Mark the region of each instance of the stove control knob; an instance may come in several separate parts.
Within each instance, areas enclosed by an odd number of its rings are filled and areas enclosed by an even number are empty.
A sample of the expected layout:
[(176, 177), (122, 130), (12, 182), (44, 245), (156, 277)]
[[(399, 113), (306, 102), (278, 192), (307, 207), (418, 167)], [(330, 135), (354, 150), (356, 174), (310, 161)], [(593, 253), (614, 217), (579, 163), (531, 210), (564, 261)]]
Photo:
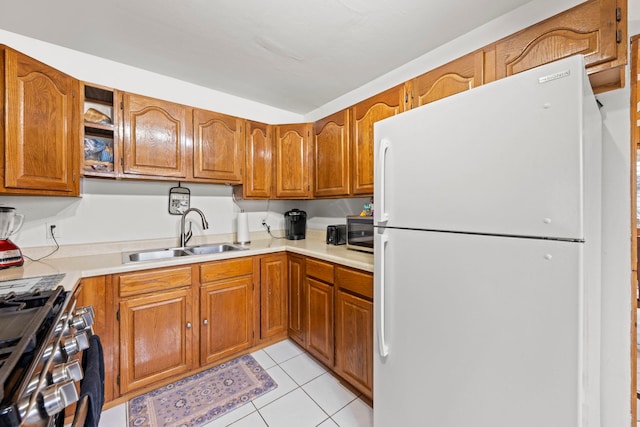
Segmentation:
[(65, 340), (64, 346), (64, 350), (67, 355), (70, 356), (78, 353), (89, 348), (89, 340), (87, 335), (85, 332), (81, 332)]
[(78, 401), (79, 397), (73, 381), (70, 380), (59, 384), (55, 384), (41, 391), (44, 409), (49, 416), (52, 416), (58, 413), (71, 404)]
[(91, 317), (94, 318), (95, 318), (95, 312), (93, 306), (83, 306), (85, 307), (81, 307), (77, 308), (74, 312), (74, 315), (80, 315), (86, 313), (90, 313)]
[(83, 374), (82, 369), (78, 360), (74, 360), (68, 363), (55, 366), (52, 371), (52, 380), (54, 384), (61, 383), (68, 380), (79, 381), (83, 378)]
[(30, 395), (34, 391), (37, 389), (41, 379), (41, 372), (32, 377), (29, 382), (26, 388), (24, 393)]
[(43, 361), (50, 359), (48, 358), (53, 358), (53, 363), (59, 363), (66, 362), (65, 356), (61, 350), (61, 347), (54, 342), (49, 344), (45, 349), (43, 353)]
[(77, 330), (80, 331), (90, 328), (93, 324), (95, 315), (92, 306), (87, 306), (89, 307), (84, 307), (77, 310), (76, 311), (69, 322), (70, 326), (71, 326)]
[[(49, 418), (42, 409), (36, 398), (34, 398), (32, 403), (32, 396), (28, 395), (19, 400), (17, 404), (17, 408), (20, 419), (13, 423), (13, 420), (9, 419), (7, 425), (17, 425), (26, 426), (35, 425), (33, 426), (46, 425), (42, 422)], [(4, 415), (12, 415), (11, 413), (3, 414)]]
[(69, 326), (69, 322), (67, 320), (67, 316), (63, 315), (59, 322), (56, 325), (54, 332), (54, 336), (67, 335), (68, 335)]

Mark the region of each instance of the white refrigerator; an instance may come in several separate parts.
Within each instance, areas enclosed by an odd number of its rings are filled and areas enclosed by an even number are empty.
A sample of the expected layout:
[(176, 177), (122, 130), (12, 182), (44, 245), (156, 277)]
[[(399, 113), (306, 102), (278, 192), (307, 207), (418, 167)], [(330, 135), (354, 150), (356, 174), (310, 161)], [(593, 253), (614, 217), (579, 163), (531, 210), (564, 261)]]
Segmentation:
[(477, 427), (591, 427), (600, 425), (600, 215), (601, 117), (587, 77), (582, 56), (575, 56), (461, 93), (375, 123), (375, 165), (374, 426)]

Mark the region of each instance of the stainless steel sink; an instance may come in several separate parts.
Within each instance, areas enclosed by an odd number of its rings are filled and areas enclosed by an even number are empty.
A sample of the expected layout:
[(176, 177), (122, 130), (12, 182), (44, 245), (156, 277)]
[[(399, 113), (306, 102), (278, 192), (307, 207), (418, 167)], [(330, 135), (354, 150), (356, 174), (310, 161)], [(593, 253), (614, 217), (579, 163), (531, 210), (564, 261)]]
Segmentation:
[(178, 248), (172, 248), (170, 249), (160, 249), (144, 251), (123, 253), (123, 263), (157, 260), (187, 256), (192, 255), (185, 250)]
[(213, 254), (227, 252), (232, 251), (245, 250), (249, 248), (241, 246), (227, 243), (222, 243), (220, 244), (216, 244), (195, 246), (186, 248), (187, 250), (195, 255)]
[(122, 259), (123, 263), (139, 262), (148, 261), (168, 259), (189, 256), (222, 253), (232, 251), (246, 250), (249, 248), (229, 243), (220, 243), (216, 244), (201, 245), (182, 248), (159, 249), (139, 251), (129, 252), (122, 253)]

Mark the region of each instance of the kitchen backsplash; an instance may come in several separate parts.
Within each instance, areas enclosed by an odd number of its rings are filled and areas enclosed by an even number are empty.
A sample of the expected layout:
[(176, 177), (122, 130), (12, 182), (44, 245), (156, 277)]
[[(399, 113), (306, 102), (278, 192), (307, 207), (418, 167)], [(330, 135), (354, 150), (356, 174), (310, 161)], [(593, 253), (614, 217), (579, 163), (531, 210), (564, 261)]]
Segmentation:
[[(168, 194), (170, 188), (177, 185), (173, 182), (114, 181), (90, 179), (82, 179), (82, 198), (46, 197), (2, 197), (0, 205), (13, 206), (26, 217), (21, 231), (11, 239), (24, 250), (33, 247), (54, 246), (53, 241), (46, 234), (49, 225), (54, 224), (59, 245), (71, 245), (157, 239), (177, 238), (179, 234), (180, 216), (168, 214)], [(282, 230), (284, 225), (283, 212), (295, 207), (307, 211), (309, 229), (324, 229), (328, 223), (343, 223), (346, 215), (358, 213), (369, 198), (317, 200), (309, 201), (280, 200), (234, 201), (231, 195), (231, 187), (222, 185), (188, 184), (187, 188), (191, 190), (191, 207), (197, 207), (204, 212), (209, 223), (209, 230), (202, 230), (200, 223), (194, 214), (193, 228), (194, 236), (221, 235), (235, 233), (237, 213), (243, 208), (248, 214), (250, 232), (264, 231), (262, 220), (266, 220), (273, 230)]]

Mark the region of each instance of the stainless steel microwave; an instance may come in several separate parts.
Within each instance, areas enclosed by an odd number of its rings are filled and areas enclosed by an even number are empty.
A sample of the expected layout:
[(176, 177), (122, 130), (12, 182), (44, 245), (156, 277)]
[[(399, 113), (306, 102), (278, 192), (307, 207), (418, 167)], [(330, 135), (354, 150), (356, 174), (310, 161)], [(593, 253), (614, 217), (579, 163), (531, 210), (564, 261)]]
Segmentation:
[(347, 224), (346, 231), (346, 245), (348, 249), (363, 251), (373, 253), (374, 239), (373, 216), (355, 216), (347, 216), (346, 220)]

